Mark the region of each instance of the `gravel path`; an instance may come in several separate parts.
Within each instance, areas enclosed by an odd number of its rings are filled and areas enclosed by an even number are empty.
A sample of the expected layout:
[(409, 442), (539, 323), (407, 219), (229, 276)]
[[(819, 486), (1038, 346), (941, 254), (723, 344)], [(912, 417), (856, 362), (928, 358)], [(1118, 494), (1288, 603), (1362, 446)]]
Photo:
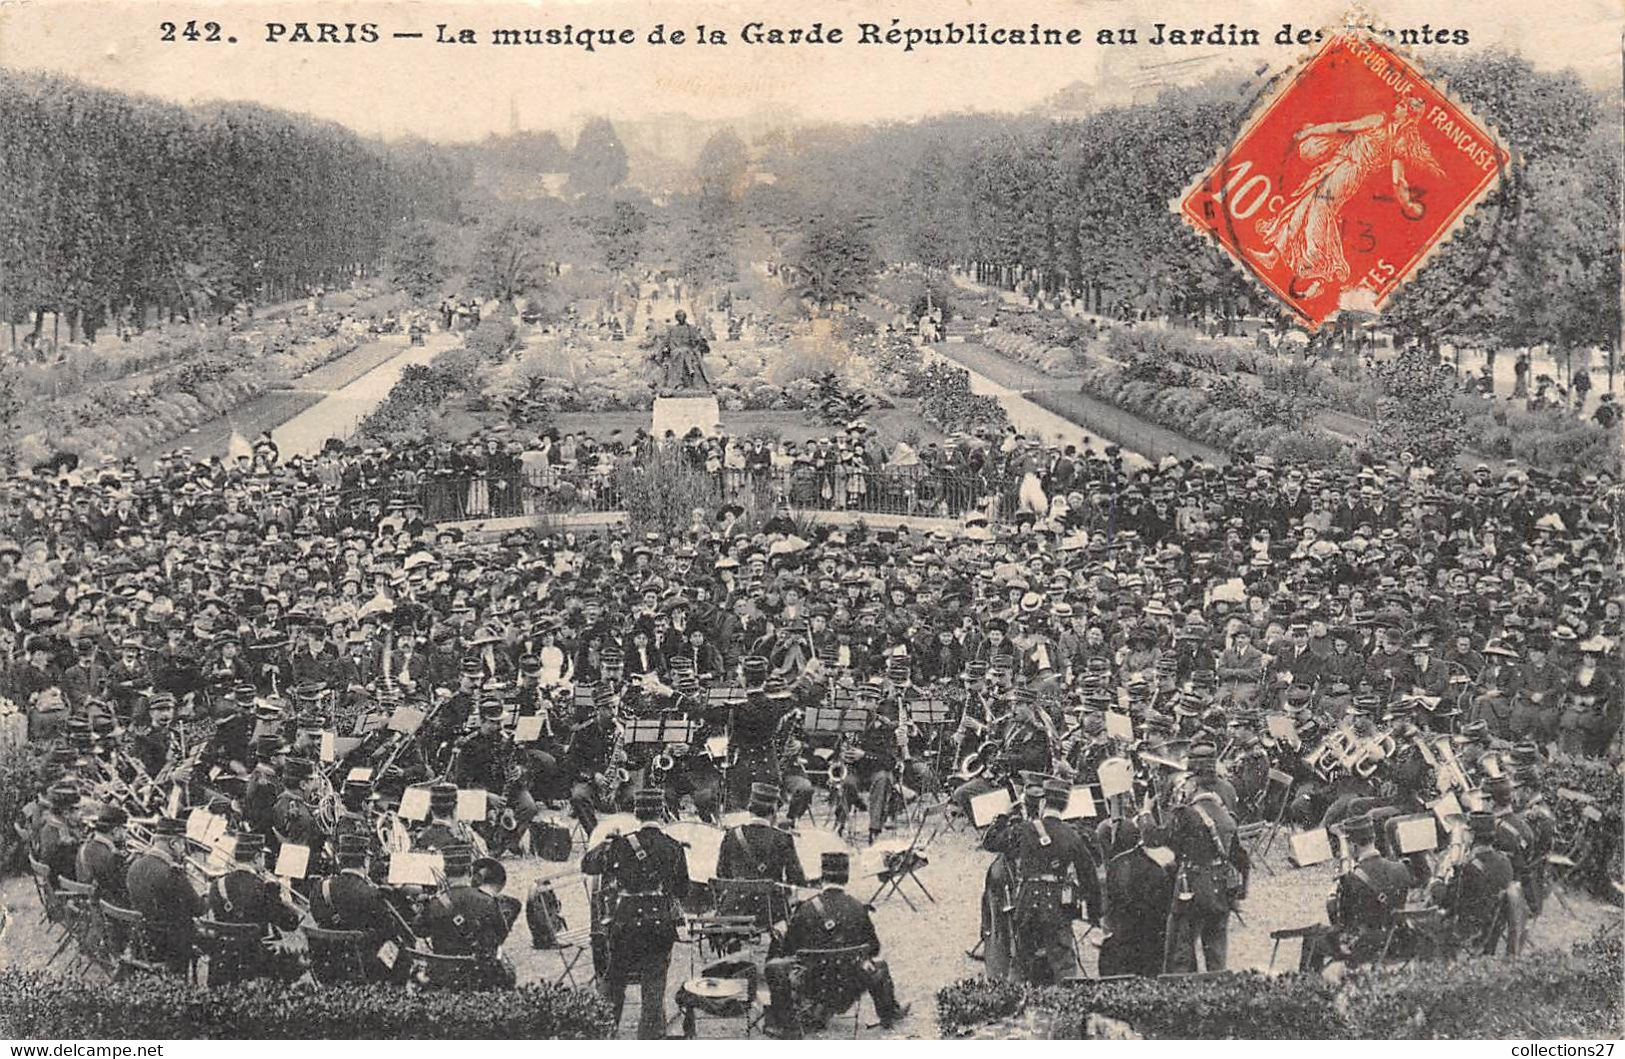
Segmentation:
[[(961, 978), (981, 973), (982, 965), (965, 954), (977, 941), (979, 900), (983, 878), (992, 855), (979, 850), (975, 833), (961, 829), (939, 833), (925, 846), (928, 863), (918, 874), (937, 901), (931, 903), (909, 882), (905, 891), (918, 909), (914, 912), (897, 896), (878, 903), (874, 920), (902, 1002), (913, 1005), (911, 1016), (893, 1032), (871, 1027), (876, 1018), (868, 1000), (861, 1002), (859, 1038), (936, 1038), (935, 995), (938, 989)], [(1242, 921), (1231, 920), (1229, 967), (1264, 971), (1271, 963), (1270, 930), (1325, 921), (1325, 901), (1334, 883), (1335, 863), (1297, 870), (1286, 863), (1284, 835), (1253, 876), (1250, 896), (1241, 909)], [(0, 967), (40, 968), (53, 949), (39, 921), (37, 901), (31, 879), (15, 876), (0, 883), (0, 898), (11, 913), (9, 926), (0, 939)], [(1535, 948), (1567, 948), (1619, 914), (1617, 908), (1571, 892), (1531, 923), (1530, 942)], [(507, 861), (509, 894), (522, 898), (541, 877), (573, 876), (559, 887), (565, 915), (571, 927), (587, 923), (586, 890), (572, 866), (519, 857)], [(554, 951), (533, 951), (523, 919), (510, 934), (506, 947), (521, 982), (556, 979), (560, 972), (560, 959)], [(706, 959), (681, 944), (674, 952), (668, 990), (672, 992)], [(878, 884), (872, 875), (861, 874), (872, 860), (859, 850), (850, 891), (868, 900)], [(742, 1035), (739, 1020), (700, 1020), (701, 1037), (728, 1038)], [(1085, 969), (1091, 974), (1096, 969), (1098, 936), (1079, 929)], [(1278, 972), (1296, 969), (1297, 942), (1285, 942), (1273, 968)], [(622, 1022), (626, 1033), (635, 1027), (637, 999), (633, 990)], [(843, 1038), (851, 1032), (850, 1020), (837, 1020), (825, 1036)], [(582, 982), (590, 972), (590, 959), (584, 956), (576, 971)], [(907, 838), (906, 830), (888, 837)], [(820, 799), (814, 813), (825, 811)]]

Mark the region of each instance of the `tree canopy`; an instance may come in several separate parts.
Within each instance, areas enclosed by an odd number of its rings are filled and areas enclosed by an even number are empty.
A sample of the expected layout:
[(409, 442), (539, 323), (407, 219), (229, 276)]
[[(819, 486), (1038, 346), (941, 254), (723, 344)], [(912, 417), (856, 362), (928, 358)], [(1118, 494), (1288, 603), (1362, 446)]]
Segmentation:
[(629, 171), (626, 151), (611, 122), (604, 118), (594, 118), (584, 125), (570, 154), (566, 169), (569, 176), (569, 189), (574, 193), (586, 195), (606, 195), (626, 181)]

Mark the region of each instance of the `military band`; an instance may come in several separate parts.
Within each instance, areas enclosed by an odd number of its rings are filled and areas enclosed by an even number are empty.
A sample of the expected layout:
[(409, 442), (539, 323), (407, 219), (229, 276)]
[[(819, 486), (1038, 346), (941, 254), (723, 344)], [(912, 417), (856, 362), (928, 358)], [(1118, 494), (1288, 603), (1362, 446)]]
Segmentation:
[[(78, 540), (47, 508), (55, 486), (29, 487), (26, 546), (0, 542), (0, 568), (23, 587), (3, 616), (14, 646), (0, 688), (24, 701), (49, 777), (18, 821), (42, 878), (76, 879), (146, 922), (161, 963), (184, 970), (225, 926), (252, 928), (270, 956), (241, 961), (240, 974), (329, 974), (336, 933), (361, 935), (359, 973), (370, 980), (503, 987), (515, 979), (502, 951), (521, 913), (538, 945), (568, 932), (555, 888), (506, 895), (507, 866), (538, 859), (562, 876), (577, 862), (592, 881), (586, 922), (599, 984), (619, 1011), (629, 988), (642, 992), (640, 1034), (663, 1035), (673, 951), (707, 915), (753, 919), (778, 1032), (794, 1036), (866, 990), (884, 1022), (902, 1018), (872, 915), (853, 894), (851, 854), (874, 859), (864, 883), (899, 880), (933, 826), (975, 831), (963, 846), (983, 884), (977, 928), (952, 946), (977, 952), (987, 974), (1041, 984), (1088, 973), (1149, 975), (1226, 969), (1231, 925), (1244, 923), (1260, 844), (1325, 830), (1341, 871), (1311, 962), (1365, 962), (1415, 946), (1430, 912), (1463, 947), (1521, 946), (1525, 917), (1549, 912), (1550, 858), (1565, 846), (1541, 769), (1565, 750), (1607, 754), (1618, 730), (1617, 607), (1602, 589), (1602, 566), (1554, 531), (1538, 548), (1566, 558), (1502, 604), (1465, 515), (1424, 562), (1358, 511), (1335, 550), (1287, 516), (1270, 466), (1178, 467), (1136, 478), (1102, 460), (1091, 494), (1061, 515), (1000, 535), (975, 516), (957, 532), (820, 528), (806, 541), (784, 510), (750, 533), (735, 512), (699, 513), (687, 532), (583, 537), (523, 530), (482, 543), (425, 523), (419, 493), (368, 495), (353, 509), (335, 503), (302, 469), (263, 483), (206, 478), (180, 461), (167, 469), (193, 489), (174, 507), (142, 502), (156, 535), (130, 530), (77, 566), (55, 567), (51, 543)], [(1210, 498), (1234, 513), (1205, 533), (1182, 537), (1149, 511), (1150, 494)], [(348, 453), (333, 463), (380, 480), (408, 464)], [(694, 826), (716, 841), (714, 866), (675, 836)], [(284, 936), (310, 930), (309, 956), (288, 960)], [(281, 513), (252, 535), (249, 497)], [(849, 857), (814, 858), (825, 834)], [(740, 941), (709, 955), (742, 958)]]

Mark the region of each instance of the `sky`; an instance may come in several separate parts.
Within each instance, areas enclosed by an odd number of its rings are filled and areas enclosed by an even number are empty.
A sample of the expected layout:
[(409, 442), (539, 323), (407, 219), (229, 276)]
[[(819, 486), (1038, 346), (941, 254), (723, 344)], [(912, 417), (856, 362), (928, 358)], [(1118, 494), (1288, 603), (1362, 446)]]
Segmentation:
[[(1334, 24), (1349, 11), (1348, 0), (1226, 2), (1218, 0), (919, 0), (885, 4), (847, 0), (657, 0), (562, 0), (525, 4), (438, 0), (391, 3), (309, 0), (299, 3), (66, 0), (0, 2), (0, 67), (54, 71), (102, 86), (179, 101), (248, 100), (333, 120), (370, 135), (464, 142), (508, 130), (512, 107), (522, 128), (573, 132), (587, 115), (642, 119), (678, 112), (709, 120), (771, 117), (792, 122), (864, 122), (913, 119), (952, 111), (1023, 111), (1080, 82), (1110, 91), (1126, 80), (1163, 77), (1145, 68), (1192, 57), (1275, 72), (1303, 57), (1306, 48), (1271, 43), (1284, 22), (1299, 27)], [(1458, 55), (1485, 46), (1512, 49), (1543, 69), (1571, 68), (1591, 86), (1619, 93), (1625, 8), (1618, 0), (1566, 0), (1538, 5), (1413, 1), (1380, 5), (1381, 25), (1465, 29), (1472, 44), (1413, 51), (1425, 70), (1430, 53)], [(981, 22), (992, 26), (1078, 28), (1086, 40), (1079, 46), (926, 48), (906, 53), (896, 46), (857, 44), (861, 21), (889, 28), (894, 17), (906, 27)], [(639, 43), (609, 45), (590, 54), (579, 46), (500, 46), (489, 43), (494, 28), (560, 29), (567, 26), (634, 30)], [(1263, 47), (1150, 46), (1153, 25), (1211, 28), (1216, 21), (1260, 30)], [(374, 23), (379, 43), (269, 43), (267, 23), (281, 23), (291, 38), (297, 22)], [(847, 33), (841, 44), (744, 45), (739, 32), (751, 20), (786, 29), (820, 23)], [(436, 43), (438, 23), (476, 30), (478, 45)], [(1099, 46), (1097, 30), (1136, 27), (1138, 46)], [(644, 39), (658, 23), (690, 35), (682, 45), (651, 46)], [(220, 23), (220, 42), (183, 39), (188, 20)], [(693, 43), (695, 26), (724, 30), (730, 42), (720, 47)], [(1168, 77), (1189, 81), (1214, 69), (1200, 61)], [(176, 41), (161, 41), (165, 21), (176, 23)], [(395, 32), (423, 32), (422, 39), (394, 39)]]

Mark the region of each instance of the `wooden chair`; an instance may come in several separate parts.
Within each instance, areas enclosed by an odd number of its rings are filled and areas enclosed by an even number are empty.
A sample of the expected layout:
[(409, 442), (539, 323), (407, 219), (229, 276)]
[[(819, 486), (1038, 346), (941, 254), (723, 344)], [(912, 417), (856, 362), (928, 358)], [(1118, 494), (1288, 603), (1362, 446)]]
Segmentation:
[(105, 939), (105, 924), (101, 915), (95, 885), (59, 878), (56, 889), (63, 908), (68, 935), (77, 946), (76, 963), (108, 965)]
[(747, 879), (727, 879), (719, 877), (712, 880), (711, 886), (715, 896), (717, 912), (733, 916), (752, 916), (757, 926), (764, 931), (774, 924), (785, 922), (789, 915), (789, 902), (784, 884), (769, 880)]
[(690, 974), (696, 976), (699, 959), (703, 949), (709, 946), (713, 955), (722, 956), (756, 940), (765, 933), (765, 928), (759, 927), (753, 915), (726, 915), (718, 913), (706, 913), (687, 919), (687, 929), (690, 946)]
[(98, 904), (107, 929), (109, 951), (114, 955), (114, 980), (130, 972), (163, 975), (175, 973), (177, 969), (162, 958), (153, 943), (145, 917), (138, 911), (119, 907), (103, 899)]
[(40, 905), (41, 922), (48, 925), (48, 934), (55, 930), (66, 931), (65, 912), (61, 897), (56, 889), (54, 874), (50, 866), (30, 856), (28, 862)]
[(1271, 931), (1270, 936), (1273, 942), (1270, 960), (1265, 974), (1271, 973), (1282, 942), (1287, 940), (1300, 939), (1303, 947), (1300, 951), (1299, 970), (1306, 969), (1312, 953), (1320, 938), (1336, 932), (1327, 924), (1315, 923), (1293, 928), (1282, 928)]
[(200, 918), (195, 921), (193, 944), (194, 958), (193, 969), (199, 985), (214, 985), (260, 977), (266, 973), (266, 952), (263, 945), (264, 929), (260, 924), (219, 922), (211, 919)]
[[(840, 991), (827, 987), (825, 983), (849, 982), (856, 978), (857, 968), (868, 958), (869, 948), (862, 944), (830, 949), (804, 949), (795, 953), (795, 958), (802, 966), (802, 984), (799, 990), (817, 997), (838, 995)], [(856, 1039), (860, 1028), (864, 993), (860, 993), (848, 1008), (831, 1013), (830, 1022), (851, 1016), (851, 1038)]]
[(365, 931), (329, 929), (306, 925), (301, 929), (308, 944), (311, 975), (320, 984), (364, 983), (371, 980), (369, 938)]

